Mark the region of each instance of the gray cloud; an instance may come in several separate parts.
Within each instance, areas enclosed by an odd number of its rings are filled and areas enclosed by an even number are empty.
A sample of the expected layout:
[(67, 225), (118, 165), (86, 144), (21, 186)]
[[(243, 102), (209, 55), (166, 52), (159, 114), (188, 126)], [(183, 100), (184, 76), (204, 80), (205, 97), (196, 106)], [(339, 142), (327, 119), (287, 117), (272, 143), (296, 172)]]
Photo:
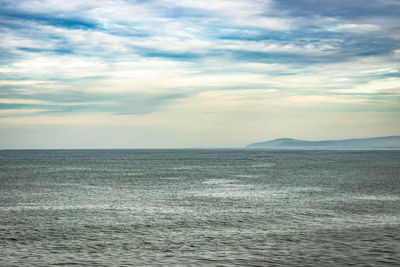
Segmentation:
[(292, 16), (317, 16), (336, 17), (354, 20), (367, 17), (368, 18), (380, 16), (386, 17), (390, 16), (398, 19), (400, 12), (400, 4), (398, 1), (388, 0), (372, 0), (374, 1), (356, 0), (351, 1), (343, 0), (283, 0), (281, 1), (274, 1), (275, 7), (287, 11)]

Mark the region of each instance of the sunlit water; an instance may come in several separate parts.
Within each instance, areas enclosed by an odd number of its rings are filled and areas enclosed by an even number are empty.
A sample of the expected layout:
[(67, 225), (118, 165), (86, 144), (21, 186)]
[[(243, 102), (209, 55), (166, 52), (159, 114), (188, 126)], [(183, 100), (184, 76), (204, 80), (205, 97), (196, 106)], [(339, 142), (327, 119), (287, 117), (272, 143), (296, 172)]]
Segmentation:
[(56, 151), (0, 151), (0, 266), (98, 265), (105, 266), (181, 265), (258, 266), (280, 265), (291, 266), (336, 266), (345, 265), (400, 266), (400, 151), (289, 151), (233, 150), (60, 150)]

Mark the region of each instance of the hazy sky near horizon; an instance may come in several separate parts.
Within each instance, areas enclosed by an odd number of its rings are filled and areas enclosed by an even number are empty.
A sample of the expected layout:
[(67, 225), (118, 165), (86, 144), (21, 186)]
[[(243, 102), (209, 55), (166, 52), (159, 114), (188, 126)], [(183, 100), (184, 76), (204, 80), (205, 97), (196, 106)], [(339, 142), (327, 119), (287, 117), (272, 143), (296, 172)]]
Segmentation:
[(392, 0), (236, 0), (204, 1), (186, 0), (115, 1), (105, 0), (56, 0), (0, 0), (0, 148), (82, 148), (221, 147), (242, 146), (253, 142), (282, 137), (316, 140), (393, 135), (400, 135), (400, 1)]

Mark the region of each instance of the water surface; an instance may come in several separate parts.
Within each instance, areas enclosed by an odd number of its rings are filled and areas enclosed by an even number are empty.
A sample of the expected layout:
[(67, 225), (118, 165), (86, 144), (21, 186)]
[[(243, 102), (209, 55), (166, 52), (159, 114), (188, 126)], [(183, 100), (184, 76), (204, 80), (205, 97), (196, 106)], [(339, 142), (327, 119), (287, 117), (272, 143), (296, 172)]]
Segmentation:
[(278, 151), (238, 150), (60, 150), (0, 151), (0, 266), (98, 265), (102, 266), (185, 265), (254, 266), (282, 265), (287, 266), (330, 266), (347, 265), (400, 266), (400, 151)]

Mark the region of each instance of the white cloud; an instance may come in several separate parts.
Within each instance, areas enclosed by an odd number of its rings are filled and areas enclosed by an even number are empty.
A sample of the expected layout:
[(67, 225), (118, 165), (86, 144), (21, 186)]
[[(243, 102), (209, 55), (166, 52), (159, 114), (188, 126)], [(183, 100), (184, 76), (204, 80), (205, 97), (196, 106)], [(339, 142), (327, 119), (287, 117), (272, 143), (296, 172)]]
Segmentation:
[(347, 31), (359, 33), (360, 32), (365, 32), (376, 31), (380, 30), (380, 26), (379, 25), (369, 24), (340, 24), (334, 28), (334, 30), (343, 31)]

